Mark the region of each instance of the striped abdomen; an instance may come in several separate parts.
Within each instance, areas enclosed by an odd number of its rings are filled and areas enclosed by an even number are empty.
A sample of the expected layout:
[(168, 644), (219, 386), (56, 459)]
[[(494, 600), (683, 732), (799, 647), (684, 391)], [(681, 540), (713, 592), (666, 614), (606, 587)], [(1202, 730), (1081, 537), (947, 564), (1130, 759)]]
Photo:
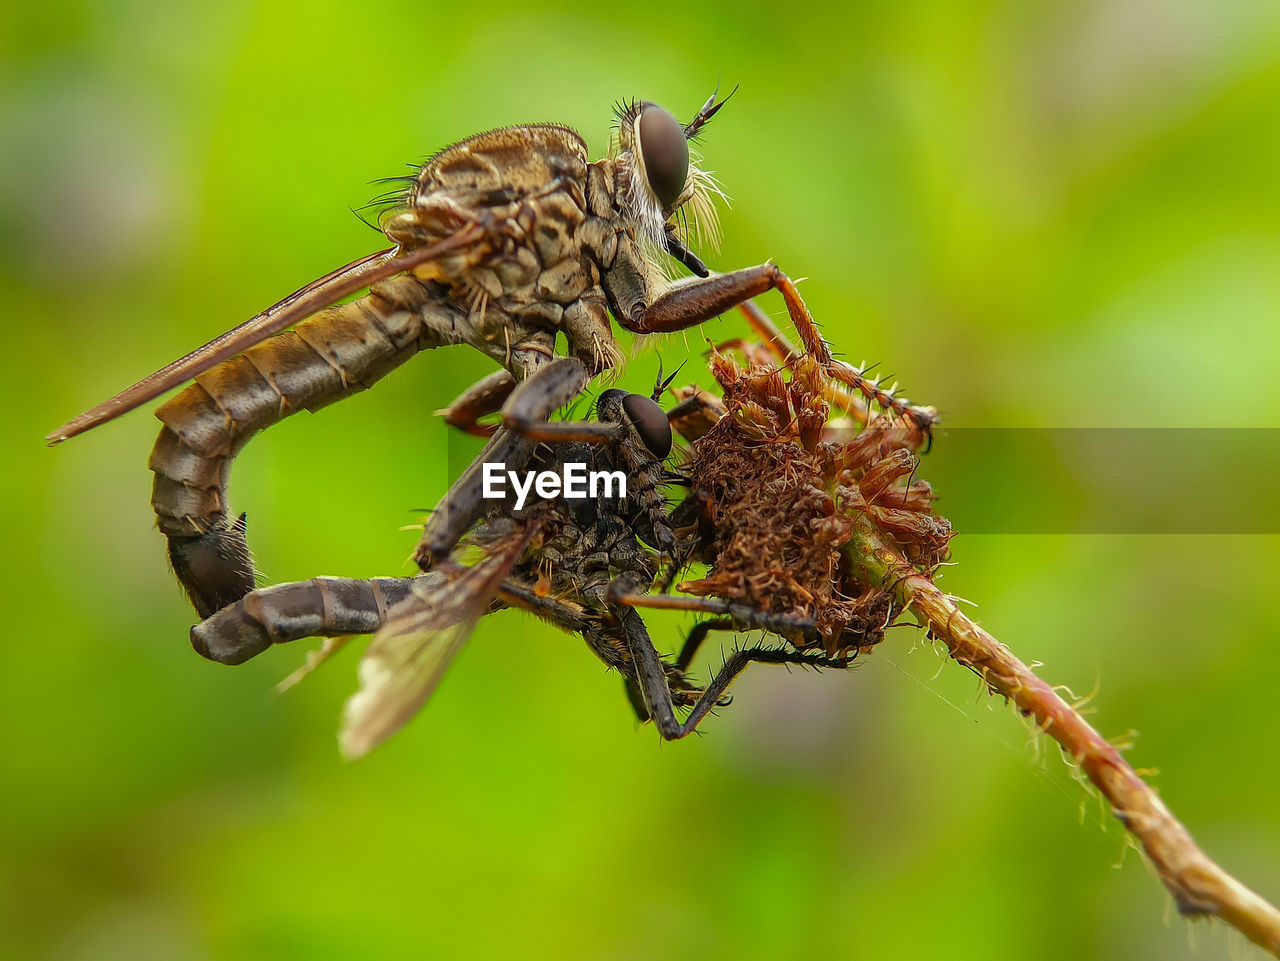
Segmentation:
[(369, 386), (420, 350), (460, 341), (455, 315), (445, 298), (427, 284), (405, 275), (375, 285), (371, 293), (356, 301), (328, 309), (197, 377), (194, 383), (155, 412), (164, 425), (148, 463), (155, 476), (152, 500), (159, 528), (167, 536), (171, 563), (201, 618), (206, 618), (254, 590), (254, 574), (245, 536), (244, 517), (230, 519), (227, 504), (228, 476), (233, 459), (256, 432), (300, 410), (315, 410)]
[(375, 633), (383, 626), (391, 609), (414, 593), (414, 583), (420, 583), (420, 591), (444, 583), (445, 577), (438, 572), (410, 578), (381, 578), (363, 579), (323, 577), (256, 590), (190, 629), (193, 646), (202, 656), (226, 664), (240, 664), (275, 644), (307, 638)]

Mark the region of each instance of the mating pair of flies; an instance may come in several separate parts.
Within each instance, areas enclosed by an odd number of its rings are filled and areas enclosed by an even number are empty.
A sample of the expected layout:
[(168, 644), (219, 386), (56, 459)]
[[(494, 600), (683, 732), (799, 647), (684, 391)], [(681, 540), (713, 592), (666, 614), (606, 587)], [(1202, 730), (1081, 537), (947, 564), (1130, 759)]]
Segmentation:
[[(627, 678), (638, 708), (668, 738), (686, 735), (718, 700), (735, 672), (723, 671), (703, 693), (683, 677), (692, 649), (673, 666), (660, 660), (633, 606), (653, 582), (652, 548), (673, 563), (678, 551), (660, 494), (672, 433), (655, 398), (606, 390), (595, 422), (555, 422), (549, 416), (622, 361), (609, 318), (636, 334), (682, 331), (742, 306), (758, 331), (790, 360), (795, 354), (749, 300), (772, 289), (781, 293), (803, 348), (830, 380), (928, 431), (934, 417), (833, 357), (791, 280), (773, 263), (715, 274), (689, 249), (696, 239), (714, 243), (718, 235), (715, 180), (699, 167), (689, 145), (726, 103), (713, 95), (687, 124), (650, 101), (622, 105), (607, 157), (590, 163), (583, 138), (565, 126), (546, 124), (501, 128), (468, 138), (434, 155), (389, 201), (378, 222), (393, 246), (329, 273), (246, 322), (64, 425), (47, 437), (53, 445), (194, 380), (155, 412), (164, 425), (151, 455), (152, 502), (174, 571), (203, 621), (192, 630), (193, 644), (208, 657), (238, 663), (274, 640), (320, 633), (380, 631), (362, 665), (362, 689), (349, 707), (347, 750), (361, 754), (403, 723), (425, 701), (480, 608), (492, 603), (526, 607), (584, 636), (592, 648)], [(256, 592), (244, 517), (231, 514), (226, 493), (233, 459), (256, 432), (302, 409), (313, 411), (369, 386), (421, 350), (466, 343), (492, 357), (501, 368), (468, 389), (447, 410), (449, 424), (487, 435), (479, 418), (500, 413), (501, 427), (431, 515), (415, 556), (424, 574), (420, 579), (326, 580)], [(544, 504), (523, 513), (492, 509), (479, 496), (483, 462), (531, 463), (586, 443), (592, 462), (627, 463), (628, 476), (646, 479), (618, 503), (591, 505), (589, 515)], [(740, 626), (795, 630), (751, 612), (710, 604)], [(453, 558), (464, 539), (484, 548), (481, 562), (464, 568)], [(694, 276), (671, 281), (673, 262)], [(681, 704), (694, 707), (684, 724), (674, 714)]]

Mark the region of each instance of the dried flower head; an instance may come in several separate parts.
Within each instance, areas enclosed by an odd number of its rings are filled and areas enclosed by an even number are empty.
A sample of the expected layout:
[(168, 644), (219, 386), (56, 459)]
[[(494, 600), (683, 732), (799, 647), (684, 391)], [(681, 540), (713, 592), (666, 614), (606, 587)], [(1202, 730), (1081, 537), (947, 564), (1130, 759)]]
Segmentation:
[[(821, 645), (829, 655), (850, 657), (877, 644), (900, 611), (888, 590), (858, 579), (845, 554), (859, 517), (864, 517), (923, 572), (930, 573), (945, 559), (951, 531), (947, 520), (931, 514), (933, 496), (928, 484), (914, 479), (916, 460), (913, 452), (924, 438), (913, 424), (879, 414), (864, 429), (832, 421), (828, 385), (817, 362), (800, 359), (787, 370), (765, 361), (758, 347), (738, 344), (748, 363), (741, 367), (728, 352), (713, 351), (709, 366), (723, 392), (723, 414), (707, 429), (705, 418), (676, 426), (693, 439), (688, 472), (695, 487), (679, 515), (698, 545), (698, 558), (711, 567), (705, 577), (679, 585), (687, 593), (740, 601), (773, 614), (798, 614), (816, 622)], [(692, 387), (683, 396), (696, 396)]]

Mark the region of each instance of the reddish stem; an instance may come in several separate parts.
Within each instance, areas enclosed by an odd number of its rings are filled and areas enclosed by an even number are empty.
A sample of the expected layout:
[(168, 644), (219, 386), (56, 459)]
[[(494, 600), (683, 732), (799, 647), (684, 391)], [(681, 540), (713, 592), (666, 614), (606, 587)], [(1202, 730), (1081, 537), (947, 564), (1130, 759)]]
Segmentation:
[(946, 643), (951, 657), (978, 675), (993, 692), (1003, 695), (1066, 750), (1112, 805), (1113, 812), (1139, 842), (1158, 877), (1173, 895), (1182, 914), (1218, 916), (1271, 953), (1280, 958), (1280, 910), (1227, 873), (1199, 848), (1190, 834), (1119, 753), (1083, 717), (1001, 643), (965, 615), (934, 583), (884, 542), (866, 521), (860, 521), (855, 536), (846, 547), (846, 554), (862, 578), (891, 592), (902, 607), (913, 610), (933, 636)]

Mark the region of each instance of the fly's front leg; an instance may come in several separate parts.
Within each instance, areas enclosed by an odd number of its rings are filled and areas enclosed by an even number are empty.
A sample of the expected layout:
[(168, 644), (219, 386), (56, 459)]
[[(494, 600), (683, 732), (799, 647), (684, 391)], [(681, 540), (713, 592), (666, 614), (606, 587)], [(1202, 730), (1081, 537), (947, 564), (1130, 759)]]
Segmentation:
[(817, 360), (829, 377), (853, 389), (898, 416), (910, 418), (925, 435), (937, 420), (936, 410), (913, 406), (890, 390), (881, 389), (877, 381), (869, 381), (856, 369), (844, 362), (835, 360), (817, 325), (790, 278), (775, 265), (766, 264), (673, 285), (649, 304), (640, 276), (630, 271), (617, 271), (609, 278), (620, 324), (637, 333), (659, 333), (685, 330), (746, 303), (752, 298), (773, 290), (780, 292), (806, 352)]
[(389, 610), (413, 594), (415, 583), (421, 589), (432, 586), (431, 578), (443, 582), (444, 575), (436, 573), (416, 577), (363, 579), (323, 577), (256, 590), (191, 628), (192, 647), (202, 656), (224, 664), (241, 664), (272, 645), (306, 638), (375, 633), (385, 623)]
[[(496, 432), (485, 447), (449, 490), (428, 519), (413, 558), (422, 570), (428, 570), (438, 561), (448, 556), (461, 538), (494, 504), (484, 498), (486, 464), (501, 464), (508, 470), (519, 470), (529, 463), (540, 438), (526, 436), (520, 431), (505, 429)], [(504, 422), (533, 425), (543, 423), (556, 411), (580, 394), (590, 380), (586, 368), (575, 358), (559, 358), (544, 365), (513, 388), (504, 405)]]

